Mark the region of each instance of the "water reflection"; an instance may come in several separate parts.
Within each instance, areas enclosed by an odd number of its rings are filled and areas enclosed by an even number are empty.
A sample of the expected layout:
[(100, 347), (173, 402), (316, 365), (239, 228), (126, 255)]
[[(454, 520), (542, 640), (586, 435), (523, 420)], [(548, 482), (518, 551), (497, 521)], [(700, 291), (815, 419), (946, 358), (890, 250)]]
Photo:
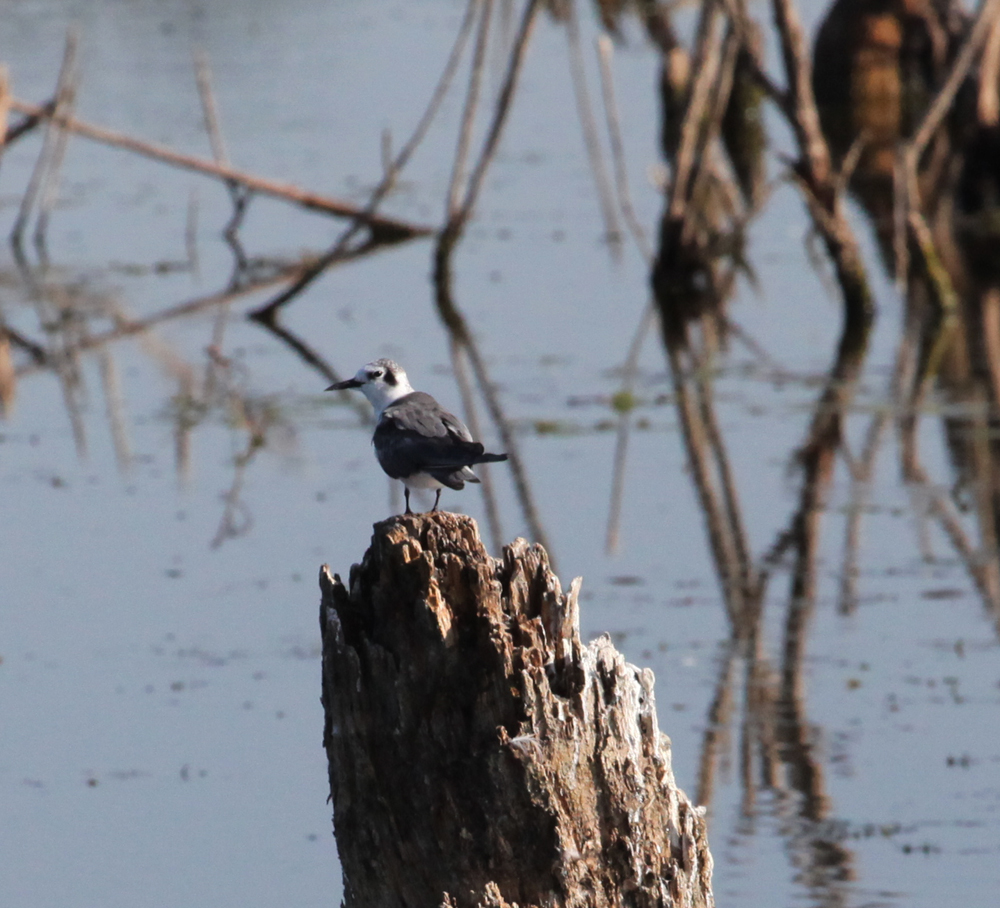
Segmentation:
[[(762, 172), (758, 163), (728, 156), (729, 149), (762, 148), (750, 137), (720, 143), (731, 89), (752, 78), (752, 43), (757, 33), (745, 19), (727, 19), (721, 6), (704, 5), (693, 56), (698, 62), (693, 83), (674, 86), (668, 57), (664, 67), (665, 104), (664, 155), (673, 165), (673, 176), (664, 205), (652, 285), (675, 392), (677, 410), (732, 633), (707, 719), (698, 782), (697, 802), (711, 805), (718, 762), (731, 749), (737, 687), (743, 687), (738, 749), (744, 819), (758, 813), (758, 791), (771, 792), (792, 863), (803, 886), (820, 905), (847, 904), (847, 895), (839, 885), (853, 878), (851, 852), (829, 834), (831, 805), (825, 792), (821, 762), (813, 751), (814, 732), (806, 713), (803, 666), (810, 621), (816, 600), (816, 563), (823, 511), (843, 433), (843, 425), (865, 357), (872, 313), (856, 260), (841, 267), (845, 306), (842, 335), (823, 390), (816, 403), (805, 442), (794, 455), (801, 476), (798, 506), (762, 558), (752, 555), (726, 441), (720, 426), (713, 389), (717, 362), (728, 344), (727, 303), (742, 263), (742, 235), (761, 195), (750, 175)], [(823, 191), (830, 177), (821, 171), (824, 152), (804, 145), (817, 137), (799, 129), (802, 185), (828, 247), (853, 238), (836, 210), (837, 198)], [(779, 666), (773, 667), (766, 653), (762, 623), (768, 581), (790, 553), (790, 577)], [(792, 22), (784, 31), (790, 85), (796, 80), (795, 67), (804, 65)], [(785, 110), (800, 123), (806, 118), (786, 96)], [(759, 123), (747, 116), (743, 128), (758, 131)], [(840, 263), (858, 254), (840, 250)], [(725, 150), (730, 166), (727, 171), (719, 150)]]
[[(997, 424), (1000, 365), (996, 219), (1000, 171), (997, 157), (1000, 23), (996, 6), (984, 3), (973, 21), (956, 6), (870, 5), (841, 0), (833, 5), (817, 35), (814, 83), (824, 128), (841, 163), (853, 155), (849, 187), (872, 221), (884, 262), (904, 286), (908, 317), (890, 397), (899, 411), (903, 475), (915, 492), (918, 519), (937, 522), (964, 563), (994, 620), (1000, 622), (1000, 565), (997, 542), (998, 500)], [(921, 463), (918, 432), (924, 403), (933, 388), (947, 403), (942, 425), (955, 476), (950, 495), (934, 487)], [(970, 538), (959, 516), (966, 511), (975, 515), (979, 539)], [(880, 436), (883, 417), (872, 424), (871, 438)], [(849, 610), (852, 597), (848, 592), (843, 606)], [(857, 477), (864, 482), (864, 465)]]
[[(683, 437), (733, 637), (721, 663), (703, 742), (697, 801), (711, 804), (719, 761), (737, 748), (745, 819), (757, 814), (760, 791), (772, 794), (792, 866), (816, 905), (847, 905), (855, 859), (834, 816), (806, 707), (804, 661), (817, 594), (817, 559), (823, 520), (836, 462), (845, 460), (852, 480), (841, 588), (841, 611), (856, 608), (860, 530), (877, 454), (890, 424), (899, 430), (902, 475), (914, 490), (917, 514), (940, 523), (993, 615), (1000, 614), (998, 427), (1000, 358), (996, 231), (997, 169), (997, 64), (988, 53), (980, 70), (969, 71), (969, 48), (990, 41), (1000, 50), (1000, 9), (984, 4), (975, 23), (953, 8), (944, 17), (935, 9), (842, 0), (834, 4), (818, 33), (812, 82), (794, 6), (774, 3), (788, 89), (777, 89), (760, 65), (757, 33), (741, 5), (703, 5), (692, 49), (685, 55), (668, 23), (658, 19), (651, 35), (663, 49), (663, 154), (672, 166), (651, 279)], [(718, 361), (729, 340), (727, 304), (741, 262), (742, 234), (760, 196), (750, 175), (760, 171), (745, 153), (759, 148), (759, 122), (748, 115), (742, 123), (752, 134), (724, 141), (728, 99), (738, 96), (741, 79), (775, 99), (798, 143), (792, 170), (834, 267), (844, 307), (843, 330), (804, 441), (793, 456), (799, 477), (798, 505), (762, 557), (753, 558), (713, 390)], [(845, 446), (845, 424), (866, 359), (875, 309), (851, 224), (842, 215), (841, 194), (848, 186), (875, 225), (884, 264), (905, 281), (907, 313), (885, 409), (872, 418), (858, 459)], [(920, 463), (918, 427), (932, 387), (949, 402), (942, 423), (956, 478), (950, 494), (935, 487)], [(769, 582), (779, 568), (789, 572), (778, 664), (773, 666), (764, 646), (763, 607)], [(928, 127), (929, 118), (943, 116), (935, 105), (950, 90), (958, 98), (942, 129)], [(959, 516), (968, 509), (977, 517), (978, 540), (971, 539)], [(906, 161), (917, 162), (916, 180), (907, 180)]]
[[(610, 407), (618, 432), (607, 539), (613, 549), (619, 537), (640, 350), (651, 334), (662, 344), (682, 440), (729, 629), (704, 726), (696, 800), (713, 806), (722, 770), (734, 754), (741, 788), (737, 835), (754, 836), (762, 816), (776, 815), (790, 865), (811, 902), (848, 905), (857, 868), (816, 746), (824, 727), (810, 716), (804, 672), (819, 597), (820, 547), (836, 469), (844, 468), (849, 484), (838, 592), (841, 613), (855, 614), (862, 599), (861, 548), (877, 463), (893, 431), (899, 437), (899, 464), (918, 522), (940, 526), (1000, 630), (1000, 416), (1000, 275), (996, 228), (1000, 151), (996, 97), (1000, 34), (996, 3), (984, 3), (975, 21), (950, 4), (836, 2), (818, 32), (812, 61), (794, 3), (774, 0), (774, 37), (781, 54), (778, 73), (763, 60), (766, 30), (742, 0), (700, 4), (691, 23), (676, 23), (670, 7), (641, 3), (638, 14), (646, 39), (660, 56), (661, 152), (670, 168), (653, 242), (632, 207), (612, 77), (613, 40), (629, 28), (606, 3), (599, 69), (613, 176), (594, 149), (595, 116), (583, 116), (594, 183), (599, 188), (602, 232), (612, 247), (632, 241), (649, 267), (650, 305), (632, 303), (640, 320)], [(242, 301), (253, 324), (273, 336), (317, 374), (317, 389), (342, 377), (331, 359), (287, 316), (319, 276), (432, 234), (433, 309), (447, 336), (454, 377), (474, 436), (488, 418), (510, 455), (517, 511), (534, 540), (545, 541), (547, 516), (535, 501), (526, 442), (456, 287), (455, 263), (512, 112), (520, 101), (520, 78), (546, 6), (529, 1), (511, 18), (512, 6), (469, 0), (428, 105), (398, 154), (387, 147), (381, 176), (363, 204), (350, 206), (236, 170), (228, 160), (206, 60), (199, 62), (199, 96), (214, 158), (196, 160), (86, 124), (73, 115), (73, 67), (68, 63), (50, 102), (12, 105), (23, 116), (6, 130), (8, 144), (43, 128), (50, 136), (25, 213), (22, 233), (59, 186), (59, 144), (78, 134), (212, 175), (228, 185), (232, 210), (224, 230), (232, 255), (233, 272), (214, 290), (135, 317), (115, 294), (91, 291), (47, 260), (45, 219), (36, 220), (33, 250), (17, 243), (20, 285), (34, 309), (34, 323), (11, 325), (0, 311), (0, 405), (14, 407), (20, 383), (46, 371), (57, 378), (78, 452), (88, 450), (81, 357), (96, 355), (114, 453), (122, 470), (130, 469), (134, 450), (114, 345), (133, 336), (171, 378), (175, 465), (181, 477), (191, 469), (193, 436), (210, 420), (229, 426), (235, 454), (212, 546), (250, 532), (253, 522), (243, 491), (261, 450), (295, 444), (294, 420), (269, 395), (254, 393), (244, 367), (227, 353), (229, 314)], [(844, 317), (801, 438), (785, 457), (794, 466), (795, 498), (765, 546), (755, 552), (745, 504), (751, 494), (737, 481), (740, 452), (726, 435), (718, 397), (718, 375), (738, 344), (761, 352), (731, 311), (738, 284), (757, 281), (746, 240), (770, 195), (767, 168), (776, 164), (798, 190), (834, 276)], [(380, 209), (434, 119), (468, 52), (471, 59), (441, 220), (434, 228), (381, 216)], [(867, 420), (859, 450), (851, 449), (847, 431), (871, 345), (875, 307), (870, 270), (844, 202), (850, 193), (872, 222), (882, 264), (905, 288), (906, 312), (882, 403)], [(263, 193), (346, 219), (328, 248), (292, 259), (252, 255), (242, 241), (247, 208)], [(921, 427), (933, 400), (942, 402), (941, 428), (953, 473), (946, 489), (923, 466)], [(158, 339), (151, 328), (212, 313), (196, 355)], [(584, 109), (591, 101), (580, 56), (582, 9), (559, 9), (574, 57), (575, 96)], [(793, 143), (791, 158), (769, 155), (764, 108), (776, 109)], [(506, 539), (500, 498), (484, 473), (484, 507), (494, 550)], [(491, 95), (486, 65), (492, 48), (502, 61)], [(776, 643), (768, 637), (767, 620), (779, 628)]]

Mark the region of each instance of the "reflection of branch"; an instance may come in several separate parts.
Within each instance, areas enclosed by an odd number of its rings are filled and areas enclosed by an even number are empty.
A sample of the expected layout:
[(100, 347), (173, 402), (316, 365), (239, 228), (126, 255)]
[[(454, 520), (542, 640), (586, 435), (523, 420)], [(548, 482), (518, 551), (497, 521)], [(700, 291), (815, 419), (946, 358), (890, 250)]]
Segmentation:
[(730, 742), (730, 730), (733, 701), (733, 684), (738, 648), (734, 639), (727, 643), (724, 655), (720, 659), (714, 698), (707, 713), (700, 755), (695, 802), (700, 805), (710, 806), (713, 798), (715, 773), (719, 752), (727, 750)]
[(42, 259), (46, 258), (46, 236), (50, 215), (56, 201), (60, 177), (69, 138), (68, 131), (54, 125), (58, 117), (70, 115), (75, 103), (77, 84), (76, 56), (79, 34), (78, 28), (72, 27), (67, 35), (64, 63), (57, 88), (57, 104), (54, 118), (48, 126), (55, 134), (51, 155), (46, 167), (40, 191), (41, 197), (33, 238), (36, 249)]
[(179, 358), (168, 346), (156, 342), (154, 336), (148, 339), (151, 351), (177, 380), (180, 388), (174, 398), (175, 450), (177, 469), (183, 478), (189, 470), (192, 431), (215, 410), (223, 410), (228, 424), (233, 424), (236, 430), (246, 432), (246, 445), (233, 457), (233, 477), (229, 488), (223, 495), (224, 507), (217, 530), (210, 544), (212, 548), (218, 548), (228, 539), (244, 535), (251, 529), (253, 521), (249, 509), (242, 499), (247, 470), (259, 452), (265, 448), (276, 430), (282, 428), (281, 414), (269, 399), (252, 396), (241, 387), (236, 364), (213, 345), (208, 347), (206, 352), (213, 369), (206, 371), (206, 381), (200, 386), (196, 383), (194, 367)]
[(105, 347), (100, 349), (98, 356), (107, 414), (110, 425), (113, 445), (119, 470), (124, 473), (131, 467), (132, 454), (127, 421), (124, 417), (125, 402), (123, 397), (117, 368), (110, 348)]
[(45, 347), (29, 339), (13, 328), (0, 321), (0, 335), (6, 336), (12, 344), (27, 352), (37, 366), (47, 365), (48, 355)]
[(627, 459), (627, 453), (634, 406), (634, 387), (639, 357), (646, 336), (656, 322), (656, 310), (652, 303), (645, 307), (631, 342), (622, 367), (622, 385), (616, 396), (618, 415), (609, 507), (606, 531), (606, 551), (610, 554), (615, 553), (618, 548)]
[[(486, 172), (495, 154), (515, 91), (523, 60), (539, 7), (538, 0), (528, 0), (508, 62), (506, 74), (498, 95), (492, 120), (478, 158), (466, 183), (464, 193), (458, 190), (457, 183), (460, 178), (460, 167), (453, 170), (453, 184), (449, 192), (449, 217), (439, 234), (434, 256), (433, 280), (438, 313), (453, 341), (467, 353), (479, 387), (508, 456), (515, 487), (526, 522), (534, 539), (550, 550), (534, 502), (520, 453), (517, 439), (502, 407), (480, 351), (470, 330), (452, 295), (451, 256), (463, 234), (465, 225), (472, 212)], [(470, 110), (477, 102), (479, 93), (470, 89), (462, 123), (470, 123)], [(479, 81), (475, 65), (469, 79)], [(463, 154), (460, 140), (459, 155)]]
[(721, 584), (731, 632), (744, 639), (754, 629), (759, 611), (760, 597), (757, 591), (760, 585), (750, 558), (725, 444), (715, 425), (714, 410), (707, 358), (678, 337), (670, 337), (667, 342), (669, 363), (673, 377), (678, 414), (694, 483), (703, 511), (716, 570)]
[[(775, 672), (767, 659), (762, 655), (761, 635), (757, 632), (748, 645), (747, 665), (744, 675), (745, 692), (744, 699), (746, 712), (741, 733), (741, 776), (744, 787), (742, 810), (745, 816), (750, 816), (755, 798), (754, 784), (759, 784), (781, 795), (787, 793), (787, 785), (780, 772), (781, 754), (777, 744), (777, 725), (780, 720), (776, 706), (778, 698), (778, 686)], [(753, 772), (753, 755), (756, 750), (760, 766)]]
[(534, 539), (550, 551), (550, 559), (552, 550), (542, 526), (521, 456), (518, 441), (503, 409), (479, 349), (469, 331), (463, 315), (458, 309), (451, 295), (450, 249), (440, 247), (435, 259), (434, 278), (439, 311), (453, 340), (463, 348), (468, 355), (481, 392), (508, 456), (515, 487), (525, 520)]
[(858, 323), (849, 317), (844, 322), (838, 350), (825, 387), (816, 404), (806, 442), (797, 456), (803, 473), (797, 509), (764, 558), (760, 572), (760, 593), (762, 597), (769, 569), (788, 548), (794, 548), (795, 556), (785, 620), (780, 682), (773, 705), (775, 753), (788, 778), (790, 798), (794, 792), (795, 826), (790, 829), (789, 847), (810, 888), (820, 888), (839, 905), (843, 895), (832, 886), (851, 878), (851, 852), (824, 832), (829, 811), (821, 763), (813, 752), (813, 732), (806, 718), (803, 670), (807, 635), (816, 600), (816, 567), (821, 517), (832, 478), (836, 455), (842, 444), (843, 424), (867, 351), (870, 321)]
[[(866, 355), (871, 323), (856, 324), (846, 318), (835, 359), (828, 376), (826, 385), (815, 407), (807, 439), (797, 456), (803, 475), (798, 507), (784, 530), (779, 533), (762, 561), (762, 578), (766, 578), (766, 570), (775, 565), (790, 547), (796, 551), (796, 561), (792, 577), (792, 599), (812, 604), (815, 593), (815, 561), (819, 532), (819, 520), (832, 477), (834, 461), (842, 442), (843, 423)], [(789, 633), (789, 639), (798, 644), (799, 638)]]
[(987, 501), (980, 501), (978, 518), (983, 540), (978, 547), (971, 541), (953, 504), (945, 491), (932, 482), (920, 460), (918, 438), (919, 410), (915, 407), (901, 423), (901, 464), (904, 478), (911, 488), (920, 490), (924, 506), (921, 510), (935, 518), (961, 560), (984, 600), (984, 604), (1000, 626), (1000, 564), (996, 549), (995, 505), (992, 499), (992, 483), (982, 480), (994, 467), (990, 446), (994, 430), (982, 416), (954, 420), (962, 439), (980, 449), (972, 454), (978, 461), (976, 472), (977, 497), (985, 496)]
[[(655, 323), (656, 315), (655, 304), (651, 301), (644, 309), (622, 366), (622, 384), (617, 396), (619, 402), (610, 499), (606, 533), (606, 550), (609, 554), (617, 551), (618, 547), (628, 450), (634, 400), (634, 386), (639, 356), (646, 337)], [(651, 266), (655, 256), (632, 203), (611, 65), (613, 42), (603, 33), (598, 40), (598, 53), (603, 101), (611, 150), (618, 205), (627, 228), (643, 258)]]
[(291, 330), (276, 322), (257, 322), (268, 331), (288, 346), (307, 365), (319, 372), (328, 383), (335, 383), (340, 381), (341, 377), (325, 358)]
[(790, 604), (786, 626), (785, 655), (782, 662), (780, 691), (775, 706), (776, 750), (795, 796), (795, 816), (798, 821), (789, 831), (789, 849), (807, 887), (824, 895), (823, 904), (833, 906), (846, 904), (846, 894), (840, 887), (854, 877), (852, 852), (832, 837), (828, 820), (830, 802), (825, 790), (823, 766), (814, 752), (813, 740), (815, 735), (806, 715), (801, 676), (803, 667), (802, 652), (795, 644), (801, 641), (800, 619), (806, 606), (793, 600)]
[(898, 417), (897, 408), (907, 399), (906, 389), (912, 385), (916, 371), (921, 320), (910, 305), (907, 312), (903, 336), (900, 341), (887, 397), (887, 404), (873, 417), (866, 434), (861, 455), (857, 462), (848, 463), (851, 475), (851, 492), (845, 531), (844, 560), (841, 575), (839, 611), (843, 614), (851, 614), (857, 607), (856, 583), (859, 574), (858, 559), (861, 537), (861, 523), (867, 500), (878, 451), (889, 424)]
[(9, 82), (4, 81), (3, 85), (4, 99), (3, 97), (4, 119), (2, 125), (5, 131), (0, 143), (0, 149), (5, 149), (17, 140), (39, 126), (46, 118), (50, 116), (55, 107), (55, 101), (50, 101), (40, 107), (38, 115), (26, 115), (16, 124), (8, 126), (6, 121), (10, 106)]
[(933, 483), (921, 464), (915, 458), (907, 466), (906, 480), (921, 489), (926, 503), (926, 509), (936, 519), (980, 591), (989, 610), (996, 615), (1000, 598), (1000, 586), (995, 553), (984, 559), (982, 551), (971, 542), (952, 503), (948, 499), (947, 494)]
[(81, 312), (75, 307), (72, 292), (63, 287), (43, 284), (33, 287), (36, 313), (40, 324), (52, 326), (52, 341), (46, 366), (56, 374), (71, 427), (77, 453), (81, 458), (87, 454), (87, 439), (83, 413), (85, 394), (80, 368), (79, 346), (86, 335), (82, 329), (83, 321)]
[(673, 175), (660, 225), (660, 243), (652, 274), (652, 284), (676, 396), (676, 402), (685, 448), (702, 509), (732, 633), (743, 640), (753, 631), (759, 612), (758, 581), (750, 556), (726, 447), (716, 424), (712, 385), (713, 358), (725, 323), (721, 313), (733, 283), (733, 267), (723, 267), (723, 249), (735, 250), (743, 219), (742, 194), (717, 162), (721, 123), (728, 101), (740, 40), (718, 3), (702, 4), (690, 84), (683, 86), (664, 83), (664, 105), (676, 103), (681, 92), (685, 99), (679, 130), (664, 131), (664, 156), (673, 161)]
[(216, 533), (209, 546), (214, 549), (220, 547), (226, 540), (244, 535), (251, 529), (253, 521), (249, 510), (241, 499), (242, 490), (245, 482), (246, 470), (258, 452), (266, 443), (267, 422), (260, 423), (255, 419), (250, 419), (250, 411), (244, 405), (241, 409), (243, 417), (247, 420), (249, 435), (246, 448), (234, 458), (234, 475), (232, 484), (223, 497), (225, 508)]
[[(276, 273), (234, 290), (227, 290), (210, 294), (164, 308), (146, 317), (134, 319), (117, 317), (115, 326), (107, 331), (84, 335), (74, 340), (74, 352), (84, 352), (124, 338), (141, 334), (158, 324), (187, 316), (239, 298), (286, 280), (303, 268), (302, 262), (284, 266)], [(42, 359), (34, 355), (35, 362), (23, 365), (18, 371), (19, 376), (37, 371), (46, 365), (56, 354), (42, 350)]]
[[(288, 280), (301, 273), (306, 264), (304, 260), (293, 264), (283, 266), (275, 273), (237, 287), (210, 294), (167, 307), (143, 318), (129, 318), (120, 312), (114, 315), (114, 327), (107, 331), (75, 337), (70, 347), (73, 356), (130, 337), (143, 335), (158, 324), (186, 317), (202, 311), (218, 307), (222, 310), (237, 299)], [(277, 324), (273, 325), (262, 325), (291, 348), (305, 363), (319, 372), (331, 383), (339, 380), (339, 376), (323, 357), (289, 330)], [(36, 349), (27, 348), (33, 355), (34, 361), (19, 368), (16, 375), (22, 376), (56, 364), (57, 370), (65, 367), (60, 365), (64, 357), (59, 351), (50, 352), (17, 335), (19, 345), (33, 345)], [(362, 400), (351, 399), (351, 404), (366, 419), (370, 419), (370, 411)], [(215, 328), (215, 341), (220, 340), (221, 321), (217, 320)]]
[[(12, 246), (20, 254), (23, 234), (38, 196), (46, 187), (49, 174), (60, 166), (65, 146), (65, 134), (50, 120), (45, 131), (40, 152), (20, 204), (10, 236)], [(53, 116), (63, 116), (71, 106), (75, 95), (76, 57), (78, 38), (78, 30), (70, 29), (67, 36), (53, 104)], [(17, 103), (12, 97), (8, 102), (11, 108), (16, 109)]]
[[(449, 349), (454, 373), (460, 392), (463, 408), (473, 438), (482, 438), (475, 401), (469, 381), (461, 348), (455, 339), (450, 338)], [(492, 543), (495, 550), (499, 551), (504, 546), (504, 537), (492, 481), (492, 475), (487, 464), (483, 464), (480, 470), (481, 487)]]

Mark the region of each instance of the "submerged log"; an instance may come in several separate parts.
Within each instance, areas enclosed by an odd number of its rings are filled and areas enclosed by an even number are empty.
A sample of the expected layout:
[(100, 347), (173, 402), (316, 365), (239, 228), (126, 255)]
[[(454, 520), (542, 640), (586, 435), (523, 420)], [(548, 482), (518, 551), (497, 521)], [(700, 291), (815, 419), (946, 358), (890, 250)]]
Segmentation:
[(669, 738), (658, 730), (651, 671), (628, 664), (606, 636), (583, 647), (579, 637), (577, 579), (564, 594), (543, 549), (518, 539), (496, 560), (488, 555), (471, 518), (447, 513), (395, 517), (375, 525), (372, 543), (361, 564), (352, 566), (347, 587), (324, 566), (320, 575), (322, 602), (324, 737), (347, 908), (402, 906), (589, 906), (712, 906), (711, 867), (703, 809), (695, 808), (673, 780)]

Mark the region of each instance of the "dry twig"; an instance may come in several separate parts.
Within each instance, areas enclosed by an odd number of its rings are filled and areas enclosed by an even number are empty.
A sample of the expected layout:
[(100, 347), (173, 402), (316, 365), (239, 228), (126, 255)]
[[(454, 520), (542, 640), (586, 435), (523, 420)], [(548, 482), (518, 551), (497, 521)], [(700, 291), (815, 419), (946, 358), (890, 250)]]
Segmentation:
[(571, 2), (566, 5), (566, 18), (565, 23), (569, 52), (570, 71), (578, 117), (605, 228), (605, 237), (609, 244), (613, 255), (619, 254), (621, 237), (611, 184), (605, 163), (586, 79), (586, 70), (582, 47), (576, 3)]
[(370, 228), (381, 241), (390, 242), (427, 235), (433, 231), (431, 227), (379, 215), (346, 201), (312, 192), (290, 184), (267, 179), (195, 156), (181, 153), (157, 144), (146, 142), (112, 130), (90, 124), (70, 116), (60, 117), (47, 107), (12, 99), (11, 108), (19, 112), (44, 119), (57, 119), (60, 127), (95, 141), (134, 152), (169, 164), (226, 180), (232, 180), (262, 194), (284, 199), (307, 209), (341, 217), (357, 219)]
[[(469, 0), (464, 18), (441, 76), (429, 102), (410, 139), (384, 174), (383, 178), (372, 194), (363, 213), (370, 218), (395, 184), (398, 175), (422, 140), (437, 113), (451, 83), (473, 23), (477, 0)], [(349, 255), (349, 244), (365, 223), (365, 218), (357, 217), (346, 229), (328, 251), (285, 289), (264, 305), (250, 313), (250, 317), (288, 341), (291, 333), (278, 327), (276, 319), (278, 311), (306, 288), (329, 267)], [(296, 338), (298, 352), (302, 353), (303, 343)], [(422, 230), (421, 235), (433, 232)]]

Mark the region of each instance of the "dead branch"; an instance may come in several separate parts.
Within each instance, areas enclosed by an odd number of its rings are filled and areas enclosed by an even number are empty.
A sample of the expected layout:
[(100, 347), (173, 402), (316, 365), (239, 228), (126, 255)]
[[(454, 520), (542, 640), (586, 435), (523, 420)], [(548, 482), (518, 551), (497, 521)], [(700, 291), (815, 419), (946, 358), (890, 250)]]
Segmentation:
[(470, 70), (470, 75), (463, 110), (457, 145), (447, 197), (447, 212), (448, 218), (460, 208), (460, 192), (465, 180), (465, 173), (481, 86), (489, 35), (493, 4), (491, 0), (486, 0), (482, 5), (476, 42), (473, 52)]
[(1000, 76), (1000, 16), (992, 23), (983, 53), (980, 69), (977, 102), (977, 116), (979, 124), (984, 127), (994, 127), (1000, 124)]
[(569, 51), (570, 71), (579, 122), (604, 225), (605, 236), (613, 256), (620, 256), (621, 231), (619, 226), (611, 180), (607, 172), (586, 78), (586, 71), (576, 2), (566, 4), (565, 28)]
[[(382, 180), (373, 192), (364, 210), (368, 215), (372, 215), (393, 186), (400, 172), (421, 142), (434, 119), (449, 88), (471, 29), (478, 0), (470, 0), (448, 59), (430, 100), (413, 133), (394, 161), (387, 164)], [(323, 273), (331, 265), (352, 254), (349, 245), (364, 223), (363, 219), (357, 218), (347, 227), (329, 250), (288, 287), (264, 305), (250, 313), (250, 318), (278, 333), (276, 321), (278, 312)]]
[(610, 145), (618, 206), (627, 227), (643, 258), (649, 263), (653, 261), (654, 253), (633, 205), (629, 182), (612, 70), (613, 43), (607, 35), (601, 34), (597, 41), (599, 68), (603, 103)]
[(800, 19), (793, 0), (772, 0), (773, 15), (779, 35), (787, 82), (787, 110), (801, 156), (796, 168), (808, 207), (832, 259), (845, 304), (845, 317), (861, 329), (874, 315), (874, 299), (869, 286), (866, 272), (854, 233), (842, 210), (841, 200), (837, 192), (838, 176), (834, 170), (829, 149), (822, 131), (812, 87), (811, 64)]
[[(230, 162), (221, 128), (212, 82), (212, 77), (207, 55), (199, 50), (195, 58), (195, 77), (202, 109), (204, 125), (208, 135), (214, 159), (220, 165), (229, 166)], [(225, 180), (233, 207), (230, 218), (223, 230), (223, 234), (236, 260), (235, 272), (231, 282), (234, 286), (243, 276), (248, 266), (248, 258), (237, 234), (248, 209), (251, 194), (248, 188), (232, 180)]]
[(8, 71), (6, 66), (0, 65), (0, 157), (7, 144), (11, 141), (8, 123), (11, 96)]
[(974, 22), (952, 66), (947, 78), (933, 99), (911, 141), (908, 149), (909, 165), (915, 170), (921, 156), (949, 110), (962, 84), (976, 60), (982, 52), (1000, 15), (1000, 0), (982, 0)]
[(830, 179), (832, 168), (831, 158), (827, 144), (823, 135), (812, 89), (811, 67), (810, 58), (803, 29), (793, 0), (773, 0), (773, 14), (779, 35), (787, 82), (787, 93), (789, 104), (790, 124), (795, 132), (798, 146), (805, 160), (809, 173), (818, 185), (826, 184)]
[(928, 107), (917, 129), (900, 154), (902, 177), (894, 180), (903, 200), (897, 204), (908, 229), (908, 233), (917, 253), (917, 260), (939, 312), (946, 315), (957, 310), (958, 300), (951, 276), (943, 263), (924, 215), (918, 180), (920, 162), (929, 143), (937, 132), (978, 57), (988, 50), (1000, 18), (1000, 0), (983, 0), (975, 19), (952, 65), (947, 77)]
[(59, 126), (91, 140), (133, 152), (168, 164), (225, 180), (232, 180), (256, 192), (288, 201), (307, 209), (341, 217), (356, 219), (371, 229), (381, 241), (392, 242), (428, 235), (434, 231), (431, 227), (379, 215), (353, 203), (312, 192), (293, 185), (267, 179), (199, 157), (178, 152), (160, 145), (139, 140), (122, 133), (87, 123), (74, 117), (59, 117), (48, 107), (11, 99), (11, 109), (42, 119), (57, 119)]
[(487, 170), (495, 154), (516, 88), (523, 60), (537, 16), (540, 0), (528, 0), (508, 63), (506, 74), (496, 104), (495, 113), (478, 158), (466, 185), (465, 193), (459, 206), (451, 215), (441, 234), (458, 236), (471, 214)]

